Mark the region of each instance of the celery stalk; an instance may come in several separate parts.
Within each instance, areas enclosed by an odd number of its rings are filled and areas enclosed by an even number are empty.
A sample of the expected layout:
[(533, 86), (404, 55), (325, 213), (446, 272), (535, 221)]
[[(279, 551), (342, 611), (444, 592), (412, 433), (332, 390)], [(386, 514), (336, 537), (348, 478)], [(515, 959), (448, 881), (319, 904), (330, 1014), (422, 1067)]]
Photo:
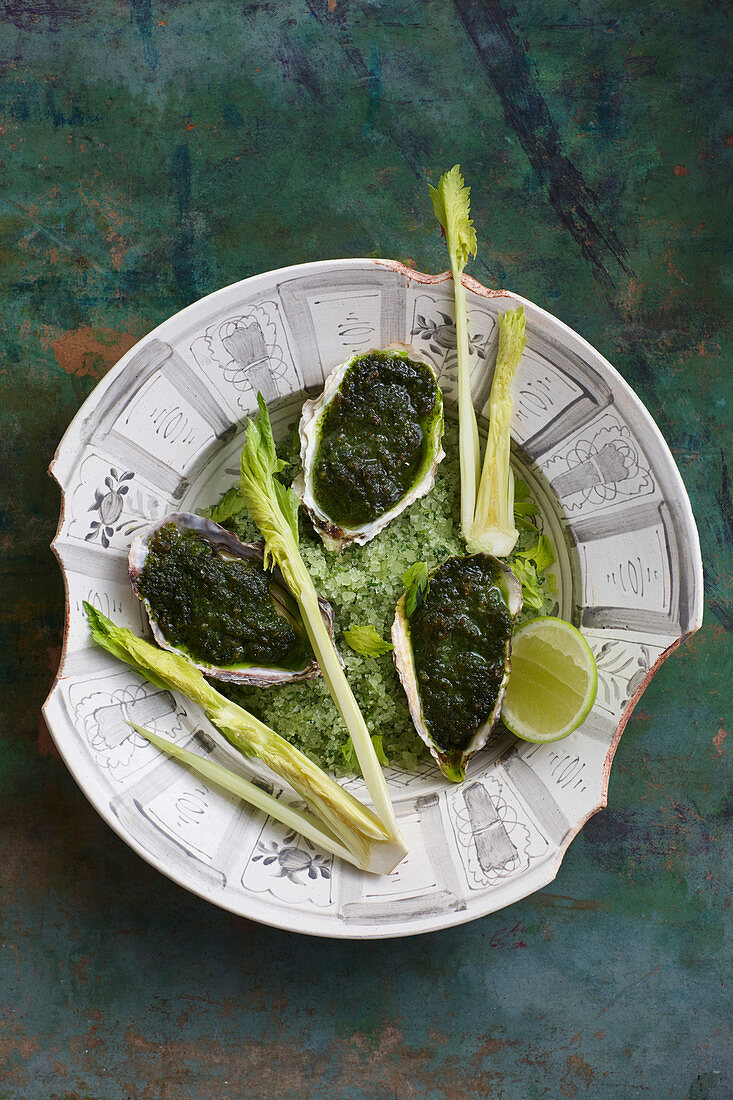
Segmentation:
[(518, 537), (513, 518), (514, 480), (510, 464), (510, 423), (512, 410), (511, 383), (526, 342), (523, 308), (508, 312), (501, 317), (497, 361), (489, 404), (490, 424), (482, 470), (479, 478), (480, 448), (476, 417), (471, 396), (466, 296), (461, 277), (467, 259), (477, 251), (476, 233), (470, 218), (470, 189), (465, 184), (457, 164), (441, 177), (437, 188), (430, 187), (434, 211), (445, 233), (454, 281), (458, 361), (459, 448), (461, 479), (461, 531), (470, 553), (483, 552), (505, 557), (512, 551)]
[(298, 542), (298, 500), (293, 492), (274, 477), (284, 465), (277, 457), (266, 402), (259, 394), (259, 416), (248, 423), (241, 461), (240, 491), (251, 516), (265, 540), (265, 565), (275, 560), (300, 608), (309, 638), (322, 673), (337, 708), (345, 723), (376, 813), (396, 845), (402, 844), (386, 782), (365, 722), (345, 675), (334, 644), (320, 614), (317, 593), (299, 551)]
[(219, 693), (186, 657), (160, 649), (114, 623), (86, 602), (85, 607), (94, 640), (157, 686), (178, 692), (201, 707), (207, 717), (241, 753), (247, 756), (256, 756), (271, 768), (273, 772), (288, 783), (320, 821), (322, 829), (352, 853), (352, 861), (362, 869), (387, 874), (404, 857), (405, 849), (394, 833), (370, 810), (291, 744), (242, 708)]
[(459, 433), (461, 487), (461, 529), (464, 539), (468, 539), (473, 519), (479, 480), (479, 463), (480, 455), (477, 422), (471, 394), (469, 341), (468, 336), (466, 295), (461, 276), (469, 257), (477, 252), (476, 234), (470, 216), (470, 189), (464, 185), (459, 164), (441, 177), (437, 189), (429, 185), (434, 212), (444, 231), (450, 259), (454, 286), (456, 327), (457, 335)]
[(467, 540), (468, 549), (470, 553), (482, 552), (504, 557), (511, 553), (519, 535), (514, 522), (514, 479), (510, 464), (510, 426), (512, 411), (511, 384), (526, 343), (524, 310), (520, 308), (501, 314), (497, 357), (489, 402), (489, 426), (483, 466), (474, 515)]
[(316, 818), (281, 801), (244, 777), (205, 757), (184, 748), (134, 723), (128, 723), (138, 734), (155, 746), (187, 766), (203, 778), (242, 799), (319, 846), (356, 866), (360, 866), (353, 853), (322, 827)]

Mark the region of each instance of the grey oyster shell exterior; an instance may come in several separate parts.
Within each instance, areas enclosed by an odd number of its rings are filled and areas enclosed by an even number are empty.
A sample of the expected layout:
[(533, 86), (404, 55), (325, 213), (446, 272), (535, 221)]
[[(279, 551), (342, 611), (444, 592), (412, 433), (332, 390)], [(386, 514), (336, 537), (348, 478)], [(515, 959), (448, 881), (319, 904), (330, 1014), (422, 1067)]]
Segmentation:
[[(419, 691), (406, 611), (404, 592), (396, 606), (395, 617), (391, 632), (394, 662), (407, 699), (411, 717), (416, 730), (448, 779), (455, 779), (446, 768), (447, 756), (434, 742), (428, 730), (424, 717)], [(491, 731), (498, 721), (511, 667), (511, 638), (507, 644), (503, 677), (494, 708), (489, 716), (476, 731), (468, 746), (462, 754), (463, 769), (470, 758), (485, 745)], [(494, 559), (506, 575), (507, 587), (506, 595), (509, 612), (515, 620), (521, 610), (523, 601), (521, 584), (507, 565), (498, 559)]]
[[(150, 538), (158, 530), (170, 523), (198, 533), (216, 548), (233, 557), (263, 563), (263, 543), (243, 544), (235, 535), (211, 520), (192, 513), (172, 513), (153, 523), (132, 540), (128, 560), (129, 579), (133, 590), (145, 607), (155, 640), (163, 649), (192, 658), (167, 641), (155, 619), (152, 609), (139, 590), (138, 581), (144, 565)], [(223, 681), (252, 686), (265, 687), (313, 678), (320, 675), (320, 669), (314, 657), (302, 670), (295, 672), (274, 667), (257, 666), (226, 668), (193, 661), (196, 667), (207, 676)], [(334, 614), (331, 605), (319, 596), (319, 605), (323, 619), (332, 638), (334, 634)], [(293, 599), (279, 569), (271, 569), (272, 581)]]
[(318, 445), (318, 426), (321, 415), (336, 395), (346, 372), (356, 360), (375, 351), (397, 351), (426, 366), (438, 381), (434, 366), (420, 351), (411, 345), (394, 342), (385, 348), (361, 351), (351, 356), (331, 372), (319, 397), (304, 403), (300, 423), (301, 461), (302, 469), (292, 486), (299, 497), (327, 549), (341, 551), (349, 544), (364, 545), (377, 535), (394, 519), (416, 500), (426, 495), (434, 485), (437, 466), (445, 456), (441, 443), (444, 425), (440, 387), (441, 414), (436, 419), (429, 442), (433, 455), (429, 468), (411, 490), (390, 509), (376, 520), (355, 528), (348, 528), (334, 523), (316, 501), (312, 491), (312, 473)]

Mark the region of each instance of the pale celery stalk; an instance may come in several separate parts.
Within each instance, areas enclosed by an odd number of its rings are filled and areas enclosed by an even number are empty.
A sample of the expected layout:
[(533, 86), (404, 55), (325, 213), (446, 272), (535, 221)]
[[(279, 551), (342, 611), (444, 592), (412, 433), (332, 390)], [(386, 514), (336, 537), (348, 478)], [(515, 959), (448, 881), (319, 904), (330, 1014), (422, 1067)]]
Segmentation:
[(510, 463), (510, 425), (512, 413), (511, 385), (526, 343), (524, 310), (520, 307), (501, 315), (497, 357), (489, 402), (489, 426), (485, 454), (473, 521), (467, 539), (468, 550), (472, 553), (482, 552), (504, 557), (510, 554), (516, 544), (518, 533), (514, 521), (514, 479)]
[(240, 490), (250, 514), (265, 540), (265, 567), (273, 560), (277, 563), (290, 590), (299, 604), (307, 633), (323, 676), (338, 710), (344, 720), (376, 813), (396, 845), (402, 845), (385, 779), (365, 722), (345, 675), (336, 649), (320, 613), (317, 593), (298, 548), (298, 501), (293, 491), (285, 487), (274, 475), (285, 465), (277, 458), (267, 407), (262, 395), (258, 395), (259, 416), (248, 423), (242, 456)]
[(468, 336), (466, 295), (461, 276), (469, 257), (477, 252), (476, 234), (470, 216), (470, 189), (464, 185), (459, 164), (441, 177), (437, 189), (429, 185), (434, 212), (444, 231), (450, 259), (454, 286), (458, 366), (459, 447), (461, 483), (461, 529), (464, 539), (468, 539), (473, 519), (479, 480), (479, 467), (480, 455), (477, 422), (471, 394), (469, 341)]
[(358, 867), (378, 873), (389, 873), (404, 856), (405, 850), (393, 833), (376, 815), (291, 744), (245, 710), (219, 693), (187, 658), (158, 648), (114, 623), (86, 602), (85, 607), (94, 640), (115, 656), (130, 665), (156, 686), (179, 692), (202, 708), (206, 716), (241, 753), (260, 759), (293, 788), (338, 842), (350, 850)]
[(315, 817), (287, 805), (247, 779), (215, 762), (182, 747), (173, 742), (131, 722), (130, 726), (142, 737), (188, 767), (203, 778), (242, 799), (319, 846), (355, 866), (360, 866), (353, 853), (338, 841), (330, 831), (326, 832)]

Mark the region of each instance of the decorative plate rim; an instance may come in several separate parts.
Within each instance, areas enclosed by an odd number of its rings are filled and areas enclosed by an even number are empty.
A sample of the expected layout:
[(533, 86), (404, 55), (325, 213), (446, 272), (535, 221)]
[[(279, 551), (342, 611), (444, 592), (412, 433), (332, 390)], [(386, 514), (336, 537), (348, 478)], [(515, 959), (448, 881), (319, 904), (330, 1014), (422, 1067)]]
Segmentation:
[[(267, 914), (246, 913), (230, 896), (203, 882), (192, 882), (145, 847), (124, 826), (97, 792), (88, 790), (82, 775), (89, 765), (53, 726), (70, 722), (64, 714), (59, 694), (67, 655), (71, 610), (68, 576), (59, 545), (66, 518), (66, 487), (59, 468), (72, 446), (72, 437), (143, 345), (172, 323), (187, 318), (211, 300), (245, 287), (250, 295), (259, 282), (305, 274), (317, 268), (350, 269), (371, 265), (396, 272), (410, 282), (434, 286), (453, 279), (450, 270), (433, 275), (414, 270), (400, 261), (369, 257), (358, 257), (311, 261), (258, 273), (218, 289), (167, 317), (138, 340), (99, 381), (69, 423), (47, 470), (59, 487), (61, 497), (58, 523), (51, 545), (64, 581), (65, 620), (61, 653), (57, 672), (41, 710), (59, 753), (84, 795), (107, 825), (146, 862), (182, 888), (238, 916), (290, 932), (333, 939), (384, 939), (425, 934), (467, 923), (524, 899), (554, 881), (568, 848), (590, 818), (606, 806), (611, 767), (621, 736), (638, 700), (666, 658), (701, 627), (703, 610), (703, 576), (699, 536), (687, 490), (666, 439), (643, 402), (614, 366), (581, 335), (557, 317), (521, 295), (505, 289), (493, 290), (463, 274), (463, 286), (478, 296), (490, 299), (509, 297), (577, 342), (603, 371), (615, 392), (620, 389), (653, 436), (665, 459), (667, 476), (671, 477), (693, 560), (688, 562), (694, 578), (688, 629), (659, 653), (623, 709), (603, 761), (600, 800), (570, 830), (559, 846), (516, 879), (493, 887), (488, 906), (477, 899), (477, 911), (459, 910), (437, 913), (418, 922), (396, 918), (388, 925), (357, 921), (319, 926), (326, 914), (308, 913), (307, 918), (312, 927), (303, 927), (303, 915), (282, 905), (269, 907)], [(497, 905), (492, 901), (507, 891), (513, 896)]]

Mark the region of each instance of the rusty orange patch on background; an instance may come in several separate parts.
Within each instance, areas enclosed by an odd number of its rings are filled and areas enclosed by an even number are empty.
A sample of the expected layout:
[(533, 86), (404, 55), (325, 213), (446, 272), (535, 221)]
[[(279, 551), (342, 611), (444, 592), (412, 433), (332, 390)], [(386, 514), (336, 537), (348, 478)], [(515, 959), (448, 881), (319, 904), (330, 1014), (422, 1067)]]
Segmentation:
[(140, 338), (140, 334), (126, 331), (121, 332), (104, 326), (93, 326), (86, 325), (70, 330), (55, 338), (42, 339), (42, 344), (51, 347), (58, 364), (67, 374), (83, 377), (101, 378)]
[(630, 275), (618, 295), (618, 303), (625, 320), (631, 320), (639, 310), (642, 304), (645, 288), (641, 280)]
[(716, 734), (712, 740), (713, 745), (716, 751), (717, 756), (722, 756), (723, 748), (723, 743), (728, 735), (728, 731), (724, 729), (722, 725), (721, 725)]
[(580, 1055), (571, 1055), (567, 1057), (566, 1066), (568, 1073), (572, 1073), (581, 1079), (587, 1088), (589, 1088), (595, 1075), (595, 1069)]

